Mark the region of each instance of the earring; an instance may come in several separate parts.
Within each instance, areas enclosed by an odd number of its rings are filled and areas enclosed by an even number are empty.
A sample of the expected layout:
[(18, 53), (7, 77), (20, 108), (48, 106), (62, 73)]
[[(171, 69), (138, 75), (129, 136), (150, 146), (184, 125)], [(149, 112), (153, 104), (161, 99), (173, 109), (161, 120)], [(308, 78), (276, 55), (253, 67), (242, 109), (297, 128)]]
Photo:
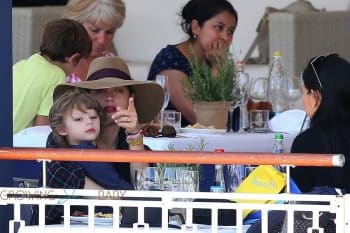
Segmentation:
[(197, 37), (197, 35), (194, 34), (193, 37), (195, 40)]

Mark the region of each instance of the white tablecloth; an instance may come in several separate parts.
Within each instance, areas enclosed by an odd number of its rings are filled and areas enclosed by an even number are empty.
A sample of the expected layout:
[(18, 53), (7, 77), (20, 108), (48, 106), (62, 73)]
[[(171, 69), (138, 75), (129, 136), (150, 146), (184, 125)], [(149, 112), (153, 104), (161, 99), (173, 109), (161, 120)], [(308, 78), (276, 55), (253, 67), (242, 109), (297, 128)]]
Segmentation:
[[(180, 137), (172, 138), (168, 138), (164, 137), (158, 138), (152, 138), (146, 137), (143, 142), (153, 150), (168, 150), (169, 148), (173, 148), (177, 150), (187, 150), (189, 149), (198, 150), (202, 141), (205, 144), (204, 151), (213, 151), (218, 148), (223, 148), (227, 152), (272, 152), (272, 149), (274, 141), (274, 133), (248, 133), (240, 134), (236, 133), (210, 134), (193, 134), (183, 133), (178, 136)], [(284, 144), (285, 152), (290, 152), (291, 145), (296, 135), (288, 134), (284, 134)]]
[[(227, 152), (272, 152), (274, 137), (274, 133), (248, 133), (240, 134), (231, 132), (229, 133), (204, 134), (192, 133), (181, 133), (175, 138), (160, 137), (156, 138), (146, 137), (144, 139), (144, 144), (148, 145), (153, 150), (166, 150), (170, 149), (181, 150), (199, 150), (201, 140), (205, 144), (204, 151), (213, 151), (218, 148), (222, 148)], [(13, 143), (14, 147), (45, 147), (47, 135), (52, 131), (48, 126), (39, 126), (26, 129), (13, 136)], [(290, 152), (291, 145), (296, 135), (294, 134), (288, 134), (284, 133), (284, 142), (285, 152)]]

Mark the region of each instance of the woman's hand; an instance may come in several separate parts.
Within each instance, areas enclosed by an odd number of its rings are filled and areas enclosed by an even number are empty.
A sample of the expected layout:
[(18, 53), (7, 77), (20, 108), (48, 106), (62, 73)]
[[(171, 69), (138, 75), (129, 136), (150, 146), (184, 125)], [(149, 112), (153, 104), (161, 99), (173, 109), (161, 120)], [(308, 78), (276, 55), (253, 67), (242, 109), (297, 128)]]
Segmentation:
[(228, 50), (229, 48), (229, 44), (227, 44), (224, 40), (219, 38), (220, 39), (216, 39), (209, 43), (205, 49), (205, 55), (206, 59), (210, 62), (211, 65), (215, 65), (218, 58), (219, 59), (223, 59), (223, 57)]
[(206, 58), (209, 62), (211, 66), (213, 75), (217, 77), (218, 71), (217, 63), (219, 62), (219, 63), (224, 65), (223, 61), (224, 63), (225, 54), (228, 52), (229, 46), (224, 40), (219, 38), (214, 40), (210, 43), (208, 44), (206, 49), (205, 50), (205, 56)]
[(116, 113), (112, 115), (112, 119), (114, 120), (117, 125), (125, 129), (126, 129), (127, 133), (131, 134), (135, 134), (139, 132), (139, 127), (138, 118), (136, 110), (134, 103), (134, 97), (130, 97), (129, 100), (128, 110), (123, 110), (122, 108), (118, 107)]

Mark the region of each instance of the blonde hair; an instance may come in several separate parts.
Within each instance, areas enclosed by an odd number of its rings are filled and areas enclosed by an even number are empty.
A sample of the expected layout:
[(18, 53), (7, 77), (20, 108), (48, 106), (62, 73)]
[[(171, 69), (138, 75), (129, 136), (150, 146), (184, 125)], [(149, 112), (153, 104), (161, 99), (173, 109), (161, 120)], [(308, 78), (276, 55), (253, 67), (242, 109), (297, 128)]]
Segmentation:
[(87, 22), (98, 23), (102, 22), (115, 25), (117, 29), (122, 26), (125, 16), (126, 9), (125, 4), (122, 0), (70, 0), (67, 4), (64, 10), (63, 17), (75, 20), (81, 23)]

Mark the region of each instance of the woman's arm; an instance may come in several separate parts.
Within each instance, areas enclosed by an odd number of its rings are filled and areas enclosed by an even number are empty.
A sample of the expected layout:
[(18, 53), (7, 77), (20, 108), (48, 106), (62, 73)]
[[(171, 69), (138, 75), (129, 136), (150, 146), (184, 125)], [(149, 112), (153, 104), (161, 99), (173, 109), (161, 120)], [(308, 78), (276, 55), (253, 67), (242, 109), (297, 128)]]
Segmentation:
[(184, 90), (182, 82), (183, 82), (188, 78), (187, 75), (182, 72), (178, 70), (165, 70), (160, 73), (168, 76), (169, 87), (170, 91), (170, 100), (171, 102), (178, 111), (180, 111), (183, 117), (192, 124), (196, 124), (196, 116), (192, 102), (185, 96)]
[[(117, 172), (116, 172), (112, 163), (104, 162), (79, 162), (81, 166), (84, 170), (86, 175), (85, 176), (85, 182), (87, 176), (97, 185), (101, 187), (101, 189), (124, 190), (129, 190), (133, 189), (133, 186), (121, 178)], [(93, 183), (89, 183), (84, 185), (84, 188), (89, 187), (98, 187), (93, 184)]]
[(36, 115), (36, 116), (34, 120), (34, 126), (48, 125), (49, 124), (48, 117), (49, 116)]
[[(127, 141), (129, 145), (129, 149), (132, 150), (136, 151), (145, 150), (145, 147), (143, 143), (143, 136), (140, 131), (140, 133), (139, 133), (135, 135), (130, 135), (134, 137), (134, 139), (132, 139), (128, 138)], [(130, 163), (130, 170), (131, 182), (134, 186), (135, 188), (135, 172), (138, 168), (139, 169), (149, 166), (149, 164), (147, 163)]]

